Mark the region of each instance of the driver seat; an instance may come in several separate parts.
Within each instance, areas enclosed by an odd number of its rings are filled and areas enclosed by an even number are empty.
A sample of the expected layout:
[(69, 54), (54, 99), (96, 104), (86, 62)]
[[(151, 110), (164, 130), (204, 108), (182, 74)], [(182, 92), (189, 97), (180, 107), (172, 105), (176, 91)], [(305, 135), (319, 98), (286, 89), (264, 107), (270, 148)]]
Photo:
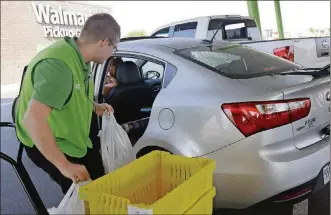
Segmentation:
[(122, 63), (117, 67), (116, 72), (117, 86), (112, 89), (111, 95), (106, 102), (112, 106), (114, 110), (114, 115), (118, 124), (121, 124), (140, 119), (141, 117), (141, 109), (144, 107), (152, 107), (152, 95), (153, 91), (147, 86), (141, 80), (139, 69), (135, 63), (131, 61), (127, 61)]

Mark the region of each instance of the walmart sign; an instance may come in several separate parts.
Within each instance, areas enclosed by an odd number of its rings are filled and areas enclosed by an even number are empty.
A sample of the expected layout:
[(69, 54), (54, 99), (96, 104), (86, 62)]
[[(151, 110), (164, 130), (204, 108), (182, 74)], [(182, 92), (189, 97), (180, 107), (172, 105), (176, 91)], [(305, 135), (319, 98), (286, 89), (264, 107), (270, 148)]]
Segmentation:
[(36, 19), (38, 23), (43, 25), (44, 36), (48, 38), (61, 38), (67, 36), (71, 37), (80, 35), (81, 28), (84, 24), (87, 19), (92, 15), (91, 12), (84, 14), (70, 11), (66, 11), (59, 7), (55, 9), (49, 5), (45, 5), (41, 3), (31, 2), (32, 6)]

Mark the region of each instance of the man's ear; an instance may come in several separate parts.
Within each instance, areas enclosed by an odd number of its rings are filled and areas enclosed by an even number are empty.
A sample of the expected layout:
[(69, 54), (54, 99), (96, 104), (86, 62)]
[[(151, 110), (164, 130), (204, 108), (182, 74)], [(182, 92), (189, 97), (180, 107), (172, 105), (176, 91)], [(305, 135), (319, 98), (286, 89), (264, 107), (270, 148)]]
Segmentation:
[(103, 47), (108, 46), (108, 42), (107, 39), (103, 39), (105, 40), (101, 40), (98, 42), (100, 47)]

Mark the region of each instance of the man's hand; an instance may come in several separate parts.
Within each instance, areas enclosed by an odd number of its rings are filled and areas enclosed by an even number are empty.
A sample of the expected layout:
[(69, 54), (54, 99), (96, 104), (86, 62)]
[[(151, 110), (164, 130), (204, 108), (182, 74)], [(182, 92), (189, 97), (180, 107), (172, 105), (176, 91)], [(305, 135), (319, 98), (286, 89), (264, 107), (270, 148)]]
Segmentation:
[(94, 102), (95, 108), (95, 112), (98, 116), (102, 116), (105, 110), (107, 110), (109, 112), (114, 112), (114, 111), (111, 105), (110, 105), (106, 103), (99, 104), (95, 103)]
[(90, 176), (85, 166), (68, 162), (69, 163), (67, 163), (59, 168), (60, 172), (66, 177), (70, 179), (75, 183), (77, 184), (77, 183), (85, 181), (90, 179)]

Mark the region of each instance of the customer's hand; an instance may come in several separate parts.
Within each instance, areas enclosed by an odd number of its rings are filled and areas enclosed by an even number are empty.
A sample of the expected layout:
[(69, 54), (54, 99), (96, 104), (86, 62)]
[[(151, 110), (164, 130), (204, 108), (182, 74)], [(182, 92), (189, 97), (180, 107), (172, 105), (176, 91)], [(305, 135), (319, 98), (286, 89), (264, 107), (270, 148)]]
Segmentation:
[(64, 176), (70, 179), (76, 184), (80, 182), (86, 181), (90, 179), (90, 176), (85, 166), (84, 165), (76, 164), (68, 162), (68, 163), (59, 169), (63, 176)]
[(109, 112), (114, 112), (114, 111), (111, 105), (110, 105), (106, 103), (99, 104), (95, 103), (95, 111), (98, 116), (102, 116), (105, 110), (107, 110)]

